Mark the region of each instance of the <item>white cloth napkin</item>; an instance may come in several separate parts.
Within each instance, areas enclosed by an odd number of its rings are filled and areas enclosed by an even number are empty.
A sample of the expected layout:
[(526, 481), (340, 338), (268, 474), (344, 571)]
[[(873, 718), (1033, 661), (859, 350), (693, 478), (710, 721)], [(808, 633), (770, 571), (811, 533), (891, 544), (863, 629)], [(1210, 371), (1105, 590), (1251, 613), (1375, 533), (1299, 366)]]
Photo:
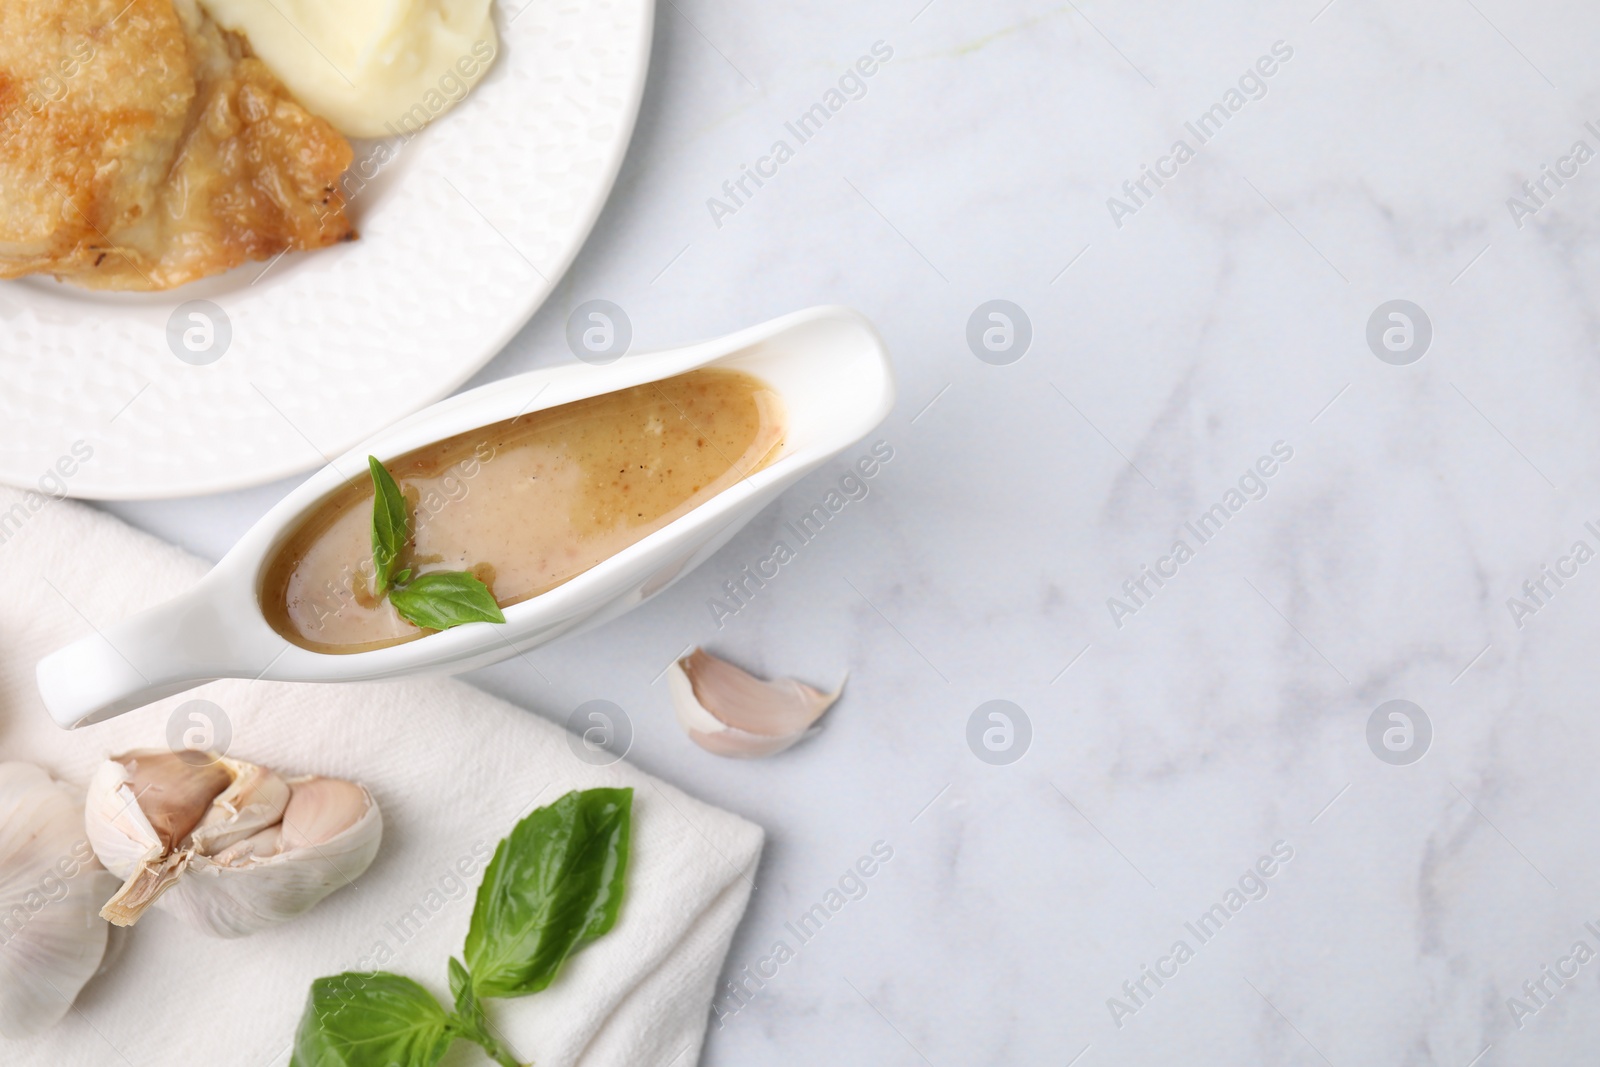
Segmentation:
[[(554, 986), (529, 998), (487, 1002), (491, 1021), (521, 1059), (546, 1067), (689, 1067), (698, 1060), (718, 972), (747, 902), (762, 841), (761, 829), (621, 763), (598, 769), (575, 757), (560, 727), (456, 681), (432, 678), (337, 686), (233, 681), (215, 684), (71, 734), (52, 725), (34, 687), (34, 667), (41, 655), (184, 589), (205, 571), (203, 563), (100, 512), (69, 502), (48, 501), (0, 487), (0, 760), (28, 760), (81, 787), (99, 759), (132, 748), (165, 746), (172, 709), (198, 697), (217, 703), (232, 722), (230, 754), (289, 773), (318, 773), (361, 781), (377, 796), (386, 824), (382, 848), (370, 871), (299, 919), (248, 938), (225, 942), (198, 933), (156, 908), (127, 933), (120, 957), (87, 987), (63, 1023), (37, 1038), (0, 1044), (0, 1061), (10, 1065), (110, 1064), (280, 1067), (286, 1062), (311, 979), (347, 970), (381, 968), (418, 979), (448, 1005), (447, 960), (460, 954), (487, 856), (523, 813), (577, 787), (634, 787), (632, 852), (624, 909), (614, 930), (570, 960)], [(458, 1042), (446, 1063), (487, 1063), (475, 1047)]]

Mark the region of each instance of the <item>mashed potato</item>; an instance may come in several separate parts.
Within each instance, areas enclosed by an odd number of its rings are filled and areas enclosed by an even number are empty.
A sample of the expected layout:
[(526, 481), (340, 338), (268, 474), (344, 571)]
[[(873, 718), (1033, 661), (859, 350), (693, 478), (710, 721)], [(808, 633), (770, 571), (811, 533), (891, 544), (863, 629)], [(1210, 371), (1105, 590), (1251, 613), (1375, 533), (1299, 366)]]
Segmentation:
[(200, 0), (220, 25), (245, 37), (255, 52), (307, 110), (324, 117), (348, 137), (387, 137), (411, 134), (461, 100), (492, 63), (498, 48), (489, 0)]

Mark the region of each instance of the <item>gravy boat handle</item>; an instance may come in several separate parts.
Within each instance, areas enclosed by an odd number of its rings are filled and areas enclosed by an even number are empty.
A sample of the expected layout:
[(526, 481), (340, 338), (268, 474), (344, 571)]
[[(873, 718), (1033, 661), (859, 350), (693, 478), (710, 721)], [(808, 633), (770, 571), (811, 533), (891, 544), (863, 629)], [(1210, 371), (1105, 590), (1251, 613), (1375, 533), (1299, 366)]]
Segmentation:
[(63, 728), (72, 729), (96, 723), (219, 678), (245, 675), (241, 665), (259, 660), (264, 672), (285, 642), (251, 624), (253, 613), (221, 610), (213, 581), (204, 579), (188, 592), (59, 649), (39, 661), (36, 670), (37, 685), (52, 719)]

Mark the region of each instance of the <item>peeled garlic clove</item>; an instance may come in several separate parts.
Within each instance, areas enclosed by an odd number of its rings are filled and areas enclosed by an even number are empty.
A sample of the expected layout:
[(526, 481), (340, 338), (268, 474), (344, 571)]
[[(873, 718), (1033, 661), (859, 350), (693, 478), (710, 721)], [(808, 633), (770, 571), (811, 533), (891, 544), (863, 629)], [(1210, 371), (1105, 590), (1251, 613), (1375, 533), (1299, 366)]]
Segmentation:
[(86, 821), (95, 851), (126, 883), (101, 913), (114, 924), (131, 925), (152, 905), (177, 913), (206, 932), (221, 937), (243, 936), (300, 914), (365, 871), (376, 854), (382, 831), (381, 815), (369, 792), (356, 784), (325, 778), (284, 779), (270, 770), (244, 761), (223, 758), (203, 768), (175, 760), (191, 774), (186, 782), (177, 768), (163, 765), (162, 772), (171, 774), (165, 796), (194, 795), (216, 788), (187, 836), (172, 841), (178, 821), (170, 819), (158, 830), (134, 789), (133, 759), (122, 757), (103, 764), (92, 780)]
[(115, 887), (115, 880), (101, 869), (83, 835), (82, 809), (78, 792), (54, 781), (41, 769), (25, 763), (0, 763), (0, 1037), (17, 1038), (36, 1033), (61, 1020), (87, 981), (98, 971), (106, 949), (108, 928), (95, 912)]
[(764, 681), (697, 648), (668, 668), (668, 682), (678, 721), (696, 743), (714, 754), (738, 758), (758, 758), (779, 753), (818, 730), (815, 723), (839, 697), (843, 682), (831, 695), (789, 678)]
[(233, 783), (218, 795), (191, 835), (197, 852), (214, 855), (282, 821), (291, 793), (288, 783), (276, 773), (258, 765), (229, 760), (222, 760), (233, 775)]

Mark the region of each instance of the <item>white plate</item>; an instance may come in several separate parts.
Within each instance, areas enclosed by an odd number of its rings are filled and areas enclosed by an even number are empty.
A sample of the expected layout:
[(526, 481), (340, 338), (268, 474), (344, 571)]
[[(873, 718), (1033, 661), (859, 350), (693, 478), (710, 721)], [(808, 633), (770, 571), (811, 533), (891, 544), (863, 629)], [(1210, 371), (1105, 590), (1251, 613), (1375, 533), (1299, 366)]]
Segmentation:
[[(651, 44), (653, 0), (531, 0), (518, 12), (515, 0), (502, 0), (498, 10), (500, 58), (468, 99), (406, 145), (351, 200), (361, 240), (318, 252), (292, 254), (159, 294), (98, 294), (38, 276), (0, 284), (0, 480), (88, 498), (127, 499), (191, 495), (247, 487), (316, 467), (372, 433), (453, 390), (495, 355), (543, 302), (591, 230), (621, 164), (641, 99)], [(177, 357), (168, 342), (168, 321), (191, 299), (220, 306), (232, 331), (226, 351), (213, 362), (196, 366)], [(357, 142), (356, 164), (375, 159), (377, 142)]]

